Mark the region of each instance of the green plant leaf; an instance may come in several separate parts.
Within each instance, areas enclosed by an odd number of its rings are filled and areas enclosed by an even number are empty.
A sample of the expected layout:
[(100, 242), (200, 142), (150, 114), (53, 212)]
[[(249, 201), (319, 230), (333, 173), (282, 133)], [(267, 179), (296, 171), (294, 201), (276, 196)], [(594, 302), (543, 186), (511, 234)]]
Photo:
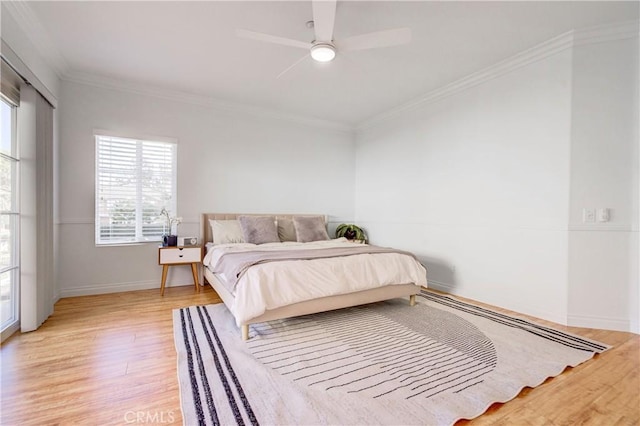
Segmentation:
[(367, 239), (366, 235), (361, 228), (354, 224), (340, 224), (336, 229), (336, 238), (345, 237), (346, 233), (354, 234), (354, 240), (361, 240), (366, 241)]

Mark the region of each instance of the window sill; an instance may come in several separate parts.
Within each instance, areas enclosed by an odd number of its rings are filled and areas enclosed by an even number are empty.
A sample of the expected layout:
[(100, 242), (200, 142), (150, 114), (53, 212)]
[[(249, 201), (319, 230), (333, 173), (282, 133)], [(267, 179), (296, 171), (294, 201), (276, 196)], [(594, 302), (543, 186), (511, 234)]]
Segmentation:
[(127, 243), (107, 243), (95, 244), (95, 247), (99, 248), (122, 247), (144, 246), (152, 244), (156, 246), (160, 244), (161, 245), (162, 243), (161, 239), (156, 241), (135, 242)]

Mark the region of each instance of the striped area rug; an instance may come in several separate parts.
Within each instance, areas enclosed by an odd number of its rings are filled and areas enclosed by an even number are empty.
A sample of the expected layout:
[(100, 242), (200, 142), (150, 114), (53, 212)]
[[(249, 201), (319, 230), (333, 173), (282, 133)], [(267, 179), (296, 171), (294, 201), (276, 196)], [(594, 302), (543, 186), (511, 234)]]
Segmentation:
[(190, 307), (174, 311), (174, 330), (178, 359), (178, 371), (184, 424), (267, 424), (271, 425), (296, 424), (451, 424), (460, 419), (469, 419), (479, 416), (494, 402), (506, 402), (513, 398), (526, 386), (535, 387), (548, 378), (558, 375), (568, 366), (575, 366), (608, 349), (606, 345), (424, 290), (415, 306), (410, 308), (406, 300), (396, 300), (250, 326), (250, 340), (244, 343), (231, 315), (222, 304)]

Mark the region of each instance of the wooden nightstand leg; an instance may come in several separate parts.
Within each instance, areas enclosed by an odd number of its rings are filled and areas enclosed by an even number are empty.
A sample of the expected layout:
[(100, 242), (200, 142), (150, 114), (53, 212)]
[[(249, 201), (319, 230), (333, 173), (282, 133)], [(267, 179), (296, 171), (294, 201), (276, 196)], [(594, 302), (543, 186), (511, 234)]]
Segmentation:
[(191, 263), (192, 272), (194, 281), (195, 288), (196, 292), (199, 292), (198, 272), (197, 269), (197, 263), (193, 262), (195, 263)]
[(241, 326), (242, 338), (243, 341), (245, 341), (249, 339), (249, 325), (247, 324)]
[(169, 265), (163, 265), (162, 275), (161, 286), (161, 296), (163, 296), (165, 287), (166, 279)]

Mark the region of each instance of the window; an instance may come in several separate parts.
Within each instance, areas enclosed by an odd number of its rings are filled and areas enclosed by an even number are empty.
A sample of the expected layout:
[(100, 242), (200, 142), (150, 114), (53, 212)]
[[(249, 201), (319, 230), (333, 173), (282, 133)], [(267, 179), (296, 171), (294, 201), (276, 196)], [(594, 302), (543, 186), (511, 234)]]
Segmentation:
[(164, 207), (174, 216), (176, 209), (176, 144), (174, 143), (96, 135), (96, 212), (95, 225), (97, 245), (160, 241), (162, 235), (169, 233), (165, 219), (160, 213)]
[(0, 325), (2, 331), (18, 323), (19, 315), (19, 287), (20, 275), (19, 252), (19, 225), (18, 188), (18, 164), (16, 134), (16, 107), (3, 99), (0, 102), (0, 132), (1, 136), (0, 143)]

